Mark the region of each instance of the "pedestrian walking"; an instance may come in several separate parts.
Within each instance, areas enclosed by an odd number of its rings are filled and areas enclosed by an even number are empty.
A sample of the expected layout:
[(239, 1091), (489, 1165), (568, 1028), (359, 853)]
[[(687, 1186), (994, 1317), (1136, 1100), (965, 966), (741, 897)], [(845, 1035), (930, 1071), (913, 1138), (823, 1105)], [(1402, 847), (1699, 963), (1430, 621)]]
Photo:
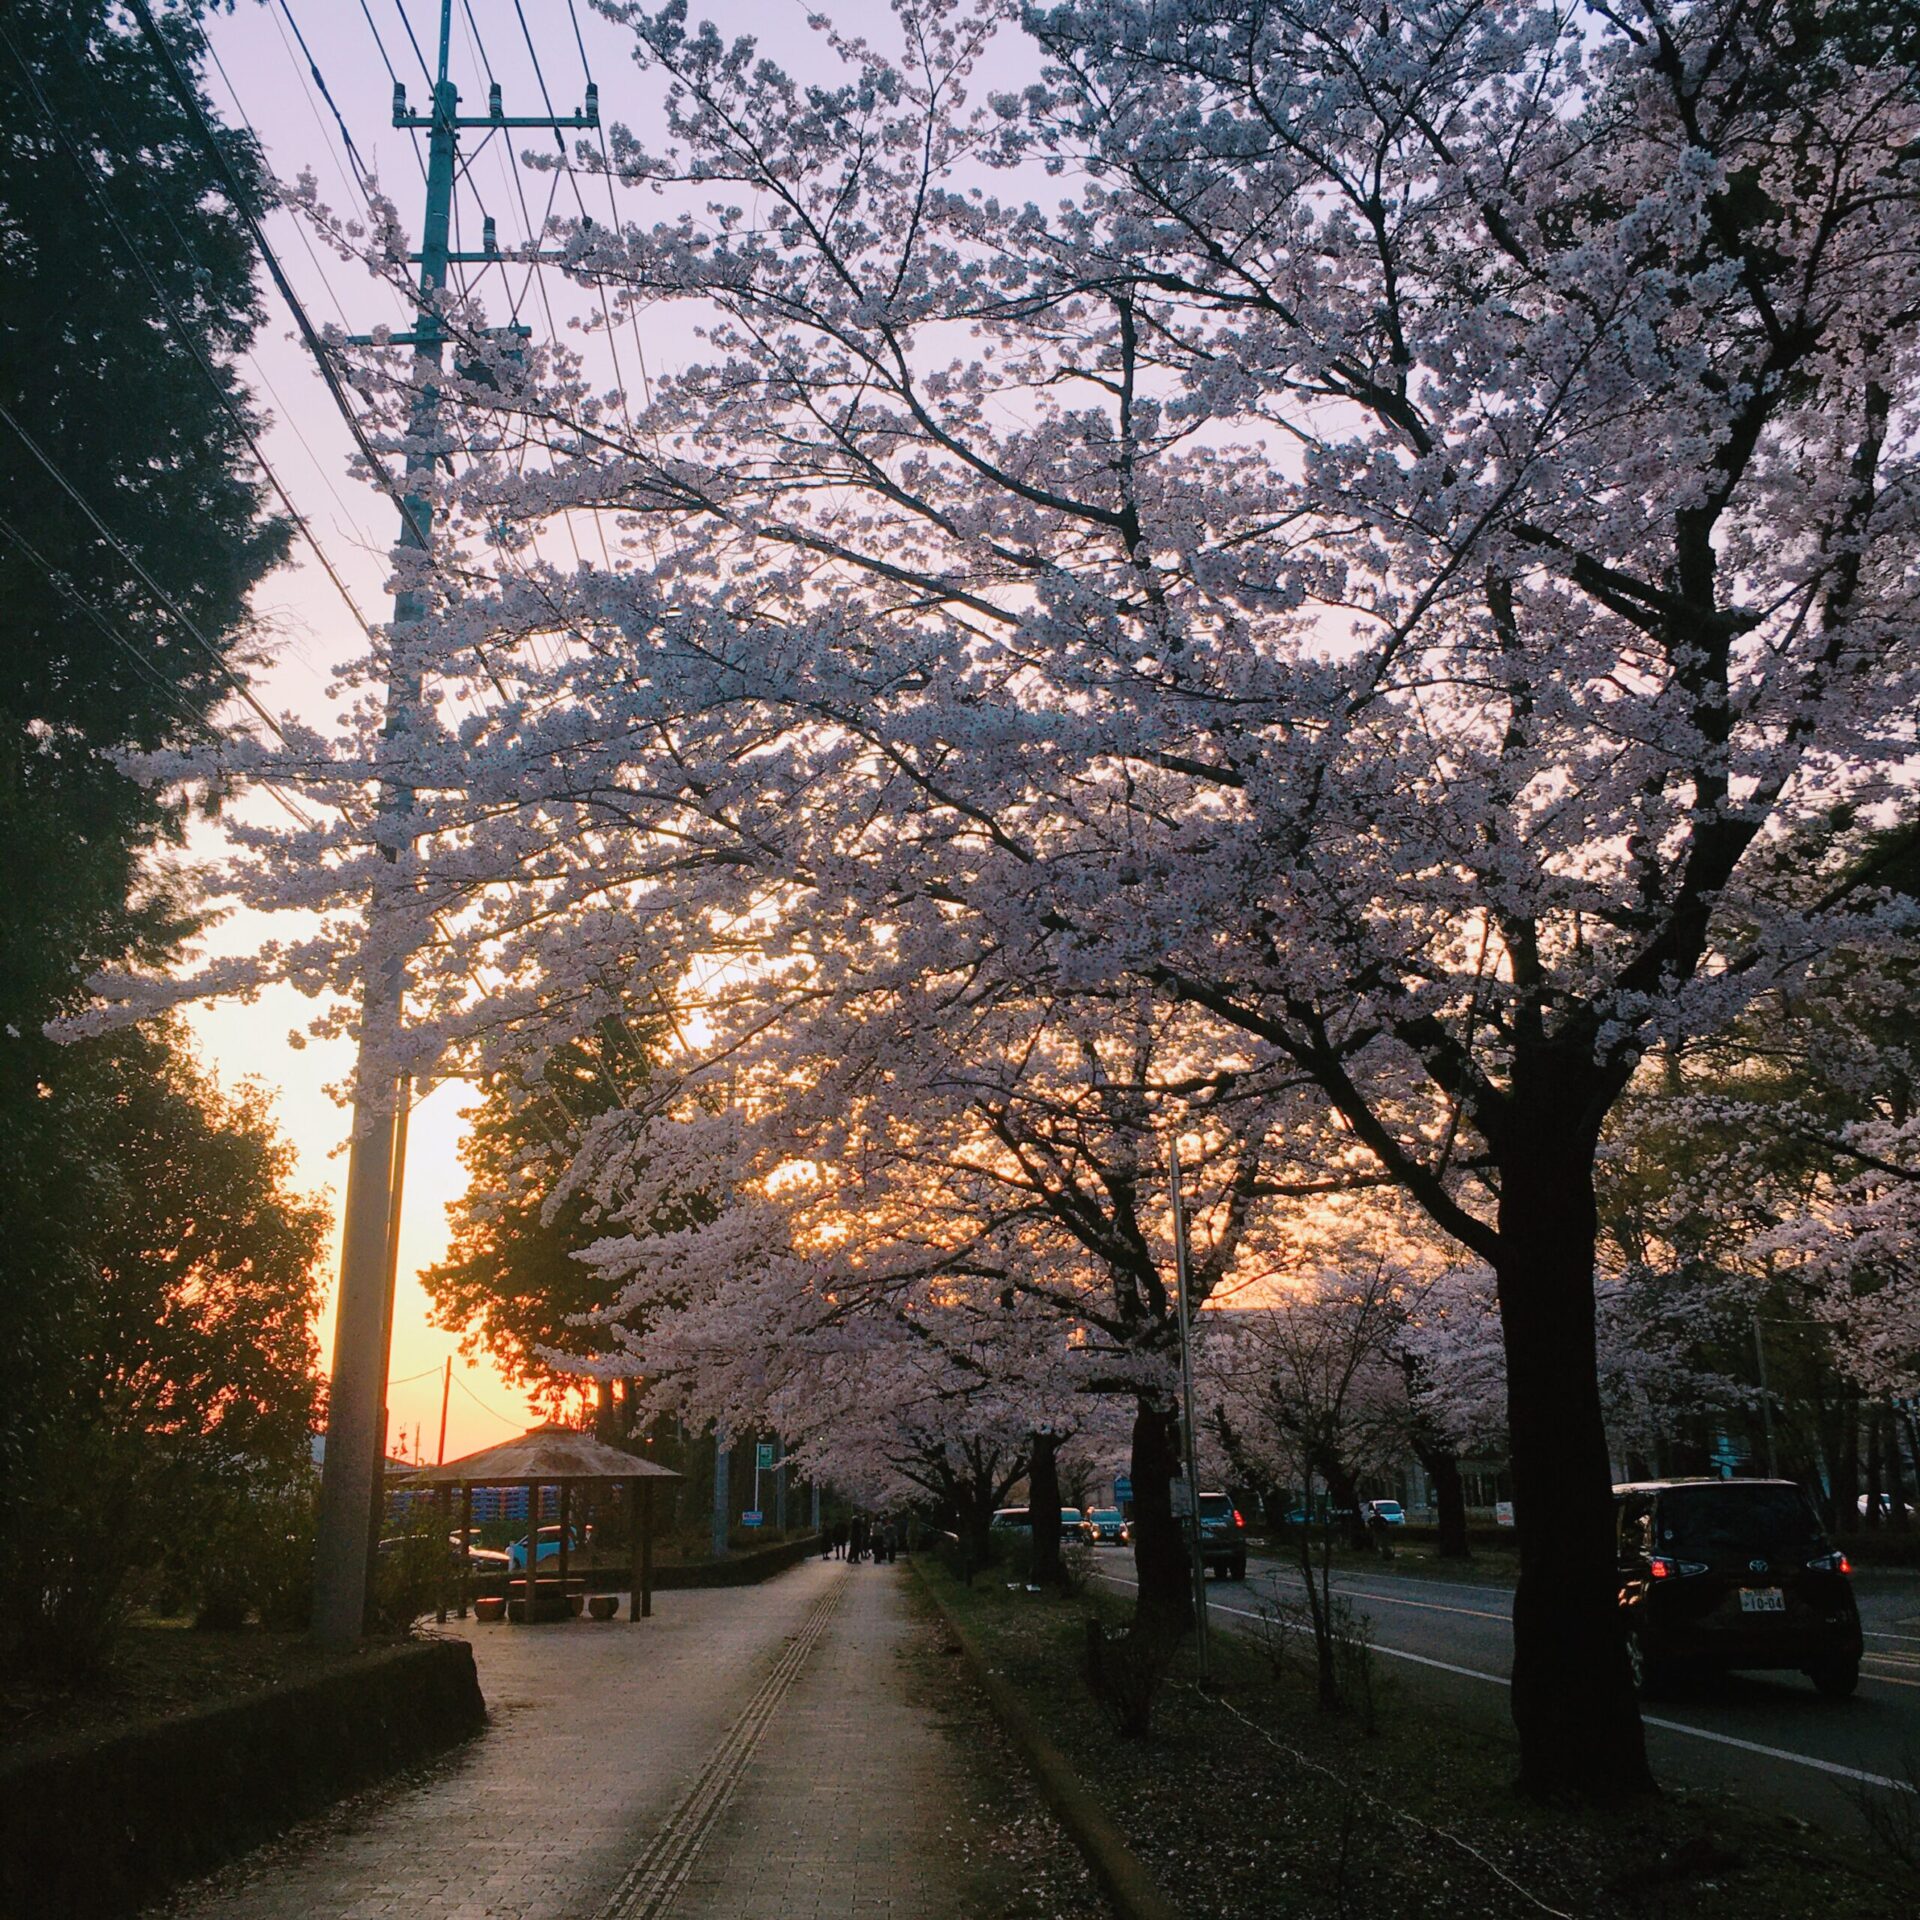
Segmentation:
[(865, 1515), (855, 1515), (851, 1522), (851, 1530), (849, 1558), (857, 1563), (865, 1556), (868, 1544), (868, 1522)]

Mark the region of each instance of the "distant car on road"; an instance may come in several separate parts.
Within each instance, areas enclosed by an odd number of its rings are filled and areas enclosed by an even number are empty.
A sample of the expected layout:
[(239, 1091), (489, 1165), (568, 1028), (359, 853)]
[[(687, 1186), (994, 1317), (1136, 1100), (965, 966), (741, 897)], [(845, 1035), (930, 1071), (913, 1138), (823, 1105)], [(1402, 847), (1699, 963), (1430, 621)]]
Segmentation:
[[(1031, 1510), (1026, 1506), (1014, 1506), (996, 1510), (990, 1522), (990, 1529), (998, 1531), (1031, 1529)], [(1061, 1528), (1064, 1536), (1074, 1536), (1081, 1532), (1084, 1524), (1081, 1512), (1078, 1508), (1063, 1506), (1060, 1510)]]
[(1198, 1503), (1198, 1512), (1201, 1552), (1204, 1568), (1207, 1573), (1223, 1573), (1238, 1581), (1246, 1578), (1247, 1557), (1245, 1520), (1227, 1493), (1201, 1491)]
[(1790, 1481), (1697, 1479), (1632, 1483), (1615, 1487), (1620, 1607), (1636, 1686), (1650, 1693), (1690, 1673), (1746, 1669), (1799, 1669), (1826, 1695), (1845, 1698), (1857, 1687), (1864, 1640), (1846, 1556), (1831, 1543), (1803, 1489)]
[(1362, 1517), (1371, 1525), (1376, 1521), (1385, 1526), (1398, 1527), (1406, 1525), (1406, 1516), (1400, 1502), (1390, 1499), (1376, 1499), (1362, 1502)]
[(1095, 1544), (1121, 1544), (1125, 1537), (1126, 1523), (1119, 1508), (1088, 1509), (1082, 1525), (1083, 1536)]

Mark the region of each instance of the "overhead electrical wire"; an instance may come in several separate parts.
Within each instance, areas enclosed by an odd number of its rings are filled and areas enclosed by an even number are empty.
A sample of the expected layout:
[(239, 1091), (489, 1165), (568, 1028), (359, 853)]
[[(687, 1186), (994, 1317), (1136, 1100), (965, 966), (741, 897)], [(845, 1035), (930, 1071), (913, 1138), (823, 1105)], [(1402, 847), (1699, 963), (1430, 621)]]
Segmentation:
[(86, 498), (6, 406), (0, 402), (0, 421), (10, 428), (41, 467), (72, 500), (107, 545), (122, 559), (153, 597), (210, 659), (241, 699), (284, 745), (290, 745), (278, 722), (195, 621), (159, 583), (132, 550), (104, 523)]
[(278, 0), (279, 10), (284, 17), (307, 63), (314, 85), (332, 113), (354, 173), (364, 196), (369, 192), (369, 171), (363, 162), (344, 116), (334, 98), (287, 0)]
[(404, 7), (403, 0), (395, 0), (395, 8), (429, 89), (435, 86), (435, 76), (426, 59)]
[[(113, 625), (104, 612), (79, 592), (68, 575), (38, 549), (4, 514), (0, 514), (0, 533), (12, 542), (39, 568), (55, 591), (90, 619), (113, 646), (126, 655), (133, 666), (150, 681), (172, 707), (177, 716), (218, 744), (227, 744), (230, 736), (214, 721), (188, 704), (178, 684), (159, 672), (131, 641)], [(264, 780), (261, 785), (301, 826), (314, 830), (320, 822), (276, 783)]]
[(39, 109), (81, 177), (83, 187), (95, 201), (182, 345), (187, 349), (208, 386), (240, 432), (263, 473), (370, 645), (374, 637), (367, 619), (268, 458), (251, 422), (208, 359), (120, 216), (90, 160), (71, 135), (4, 25), (0, 25), (0, 39), (21, 69)]
[[(614, 230), (618, 231), (620, 223), (618, 203), (614, 190), (614, 169), (605, 128), (603, 124), (597, 130), (611, 219)], [(650, 376), (636, 312), (629, 306), (628, 317), (640, 370), (644, 404), (650, 408), (652, 401)], [(593, 85), (593, 76), (574, 0), (567, 0), (569, 17), (583, 70), (584, 83)]]
[(367, 0), (359, 0), (360, 9), (372, 35), (391, 84), (400, 85), (398, 75), (386, 50), (383, 39), (375, 22)]
[[(602, 278), (594, 281), (595, 292), (605, 324), (622, 414), (630, 432), (632, 424), (613, 321)], [(551, 97), (521, 0), (512, 0), (543, 102), (550, 119), (556, 117)], [(554, 128), (554, 138), (584, 225), (591, 226), (591, 219), (568, 156), (564, 138), (559, 129)]]
[(165, 71), (175, 93), (192, 118), (200, 145), (219, 173), (235, 208), (247, 225), (262, 258), (291, 313), (335, 405), (375, 479), (401, 513), (404, 528), (411, 532), (421, 552), (431, 558), (432, 545), (406, 498), (371, 445), (363, 425), (351, 405), (331, 357), (266, 234), (245, 187), (213, 131), (200, 100), (154, 20), (149, 0), (126, 0), (144, 36)]

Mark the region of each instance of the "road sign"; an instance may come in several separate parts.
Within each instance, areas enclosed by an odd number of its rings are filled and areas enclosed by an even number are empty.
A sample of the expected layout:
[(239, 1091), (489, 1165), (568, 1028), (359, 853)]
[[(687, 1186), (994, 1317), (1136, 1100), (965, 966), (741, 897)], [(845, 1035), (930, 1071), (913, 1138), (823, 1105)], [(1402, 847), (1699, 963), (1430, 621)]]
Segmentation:
[(746, 1527), (758, 1527), (762, 1525), (763, 1519), (762, 1512), (755, 1510), (751, 1510), (743, 1513), (741, 1517), (741, 1524)]
[(1133, 1485), (1129, 1475), (1116, 1475), (1113, 1482), (1113, 1497), (1116, 1505), (1125, 1505), (1133, 1500)]
[(773, 1442), (758, 1442), (756, 1453), (756, 1469), (771, 1469), (775, 1463)]

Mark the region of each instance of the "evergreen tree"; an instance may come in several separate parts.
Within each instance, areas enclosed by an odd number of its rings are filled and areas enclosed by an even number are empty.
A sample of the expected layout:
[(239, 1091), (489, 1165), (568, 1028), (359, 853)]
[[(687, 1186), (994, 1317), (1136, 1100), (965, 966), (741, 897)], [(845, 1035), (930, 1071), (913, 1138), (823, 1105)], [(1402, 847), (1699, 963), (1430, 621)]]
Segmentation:
[[(188, 926), (183, 899), (159, 876), (151, 856), (182, 837), (189, 802), (134, 779), (120, 756), (200, 740), (247, 667), (247, 593), (285, 550), (286, 525), (268, 513), (248, 442), (259, 421), (235, 369), (261, 318), (246, 230), (197, 142), (193, 121), (125, 17), (101, 0), (12, 0), (0, 15), (0, 770), (0, 830), (8, 882), (0, 892), (0, 1209), (9, 1223), (0, 1265), (0, 1337), (15, 1366), (0, 1423), (0, 1485), (10, 1484), (81, 1335), (70, 1316), (93, 1268), (74, 1228), (112, 1200), (60, 1093), (71, 1065), (43, 1028), (80, 1005), (92, 970), (131, 959), (162, 959)], [(203, 53), (194, 4), (161, 10), (161, 29), (190, 73)], [(247, 141), (220, 134), (244, 180), (260, 181), (260, 162)]]

